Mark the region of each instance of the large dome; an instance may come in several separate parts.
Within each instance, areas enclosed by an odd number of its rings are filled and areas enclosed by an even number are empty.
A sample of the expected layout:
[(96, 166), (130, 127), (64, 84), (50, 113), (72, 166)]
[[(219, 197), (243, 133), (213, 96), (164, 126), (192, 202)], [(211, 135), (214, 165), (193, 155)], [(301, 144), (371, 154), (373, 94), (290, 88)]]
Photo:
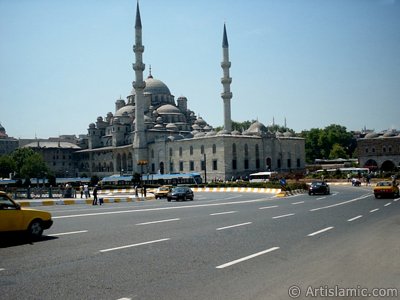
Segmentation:
[[(169, 89), (166, 84), (161, 81), (162, 80), (154, 79), (151, 75), (145, 80), (146, 86), (143, 92), (145, 93), (149, 93), (153, 95), (171, 95), (171, 93)], [(135, 95), (135, 89), (132, 89), (132, 95)]]
[(117, 117), (128, 116), (133, 117), (135, 113), (135, 106), (131, 105), (127, 105), (121, 108), (117, 111), (116, 110), (115, 117)]
[(168, 114), (182, 114), (180, 110), (176, 107), (170, 104), (166, 104), (161, 106), (157, 109), (157, 113), (161, 115)]

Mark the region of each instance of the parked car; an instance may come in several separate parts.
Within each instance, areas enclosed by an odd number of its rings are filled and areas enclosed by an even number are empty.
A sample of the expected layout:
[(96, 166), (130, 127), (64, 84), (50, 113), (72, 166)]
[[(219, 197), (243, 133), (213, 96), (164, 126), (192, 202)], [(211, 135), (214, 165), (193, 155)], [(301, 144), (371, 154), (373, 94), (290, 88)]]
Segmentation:
[(13, 200), (4, 192), (0, 192), (0, 233), (4, 233), (23, 232), (27, 233), (29, 237), (36, 239), (40, 237), (45, 229), (47, 229), (51, 227), (53, 223), (52, 217), (50, 213), (44, 211), (33, 209), (27, 208), (23, 208), (17, 203)]
[(381, 181), (376, 184), (376, 185), (373, 190), (375, 198), (390, 197), (394, 198), (399, 197), (399, 189), (398, 184), (395, 183), (390, 181)]
[(311, 183), (311, 184), (308, 191), (309, 195), (320, 194), (330, 194), (330, 186), (324, 181), (315, 181)]
[(169, 203), (172, 200), (180, 201), (181, 200), (185, 201), (188, 200), (188, 199), (193, 201), (194, 197), (194, 194), (192, 190), (188, 187), (174, 187), (167, 195), (167, 199)]
[(167, 197), (168, 193), (170, 192), (171, 188), (170, 186), (162, 186), (158, 188), (157, 188), (154, 193), (156, 199)]

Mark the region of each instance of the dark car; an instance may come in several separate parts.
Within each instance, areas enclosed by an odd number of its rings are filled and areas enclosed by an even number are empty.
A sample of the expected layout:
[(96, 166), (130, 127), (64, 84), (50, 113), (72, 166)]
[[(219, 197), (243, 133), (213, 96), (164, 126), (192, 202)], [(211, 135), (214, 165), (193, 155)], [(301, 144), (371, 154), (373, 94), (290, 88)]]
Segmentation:
[(194, 198), (194, 194), (192, 190), (188, 187), (174, 187), (167, 195), (167, 199), (169, 203), (172, 200), (180, 201), (181, 200), (185, 201), (189, 199), (189, 200), (193, 200)]
[(315, 181), (311, 183), (311, 184), (308, 191), (309, 195), (320, 194), (330, 194), (330, 188), (328, 184), (324, 181)]

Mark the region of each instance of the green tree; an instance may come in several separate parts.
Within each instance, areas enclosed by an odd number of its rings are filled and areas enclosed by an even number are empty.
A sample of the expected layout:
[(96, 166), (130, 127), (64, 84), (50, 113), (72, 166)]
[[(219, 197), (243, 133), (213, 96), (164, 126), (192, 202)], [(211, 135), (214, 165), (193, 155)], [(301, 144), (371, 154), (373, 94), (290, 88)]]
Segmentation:
[(41, 155), (29, 148), (17, 148), (11, 155), (16, 167), (15, 169), (16, 173), (16, 177), (22, 178), (43, 177), (47, 173), (49, 173), (49, 170)]
[(3, 155), (1, 156), (0, 157), (0, 177), (4, 178), (8, 178), (10, 173), (13, 173), (16, 169), (16, 165), (13, 159), (8, 155)]
[(329, 158), (332, 159), (343, 158), (347, 158), (347, 154), (343, 146), (337, 143), (336, 142), (333, 146), (331, 152), (330, 150)]

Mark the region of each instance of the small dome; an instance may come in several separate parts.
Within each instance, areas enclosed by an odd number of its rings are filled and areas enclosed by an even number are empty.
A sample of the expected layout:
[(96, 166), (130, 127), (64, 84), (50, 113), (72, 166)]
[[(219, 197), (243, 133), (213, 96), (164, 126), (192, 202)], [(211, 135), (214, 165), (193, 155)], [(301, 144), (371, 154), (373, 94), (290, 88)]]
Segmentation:
[(211, 126), (207, 125), (205, 126), (204, 126), (203, 130), (206, 131), (211, 131), (213, 128)]
[(206, 133), (206, 136), (215, 136), (216, 134), (216, 132), (214, 131), (210, 131)]
[(194, 124), (192, 127), (193, 130), (198, 130), (196, 131), (201, 130), (201, 128), (198, 124)]
[(204, 137), (206, 134), (203, 132), (199, 132), (194, 135), (195, 138)]
[(385, 137), (392, 137), (396, 135), (394, 131), (393, 130), (389, 130), (382, 136)]
[(217, 135), (230, 135), (231, 133), (229, 131), (225, 130), (222, 130), (218, 132)]
[(165, 129), (163, 125), (161, 124), (157, 124), (152, 128), (159, 130), (164, 130)]
[(251, 134), (261, 135), (261, 134), (262, 131), (266, 131), (266, 129), (265, 125), (258, 121), (252, 123), (246, 132), (247, 134)]
[(152, 118), (148, 117), (150, 116), (145, 115), (144, 118), (144, 122), (147, 123), (152, 123), (153, 122)]
[(135, 112), (135, 106), (131, 105), (127, 105), (116, 111), (115, 116), (123, 116), (125, 115), (134, 116)]
[(234, 130), (234, 132), (233, 130), (231, 134), (234, 135), (242, 135), (241, 132), (240, 132), (236, 130)]
[(172, 123), (170, 123), (166, 125), (166, 129), (170, 131), (178, 131), (178, 129), (176, 125)]
[(89, 126), (90, 129), (95, 129), (96, 127), (97, 126), (93, 123), (90, 123)]
[(156, 122), (159, 124), (162, 124), (163, 122), (162, 116), (161, 118), (160, 116), (156, 118)]
[(294, 134), (292, 132), (288, 131), (287, 131), (283, 133), (283, 136), (286, 137), (294, 137)]
[(374, 132), (369, 132), (371, 133), (366, 134), (364, 138), (368, 138), (366, 139), (373, 138), (377, 138), (379, 135), (378, 134)]
[(161, 106), (157, 109), (157, 111), (160, 115), (165, 114), (181, 114), (181, 111), (176, 107), (170, 104), (166, 104)]
[(198, 117), (196, 121), (195, 120), (195, 124), (200, 125), (198, 126), (203, 126), (207, 125), (206, 121), (201, 117)]

